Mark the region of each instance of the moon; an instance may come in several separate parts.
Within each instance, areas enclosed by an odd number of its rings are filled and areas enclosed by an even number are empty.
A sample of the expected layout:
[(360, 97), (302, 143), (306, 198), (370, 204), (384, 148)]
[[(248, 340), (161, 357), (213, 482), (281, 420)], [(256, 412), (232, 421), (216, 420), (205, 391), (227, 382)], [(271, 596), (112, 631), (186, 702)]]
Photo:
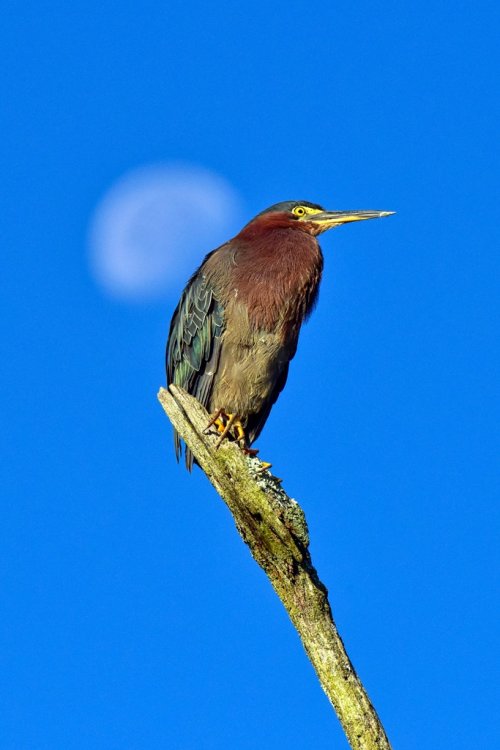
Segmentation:
[(207, 253), (238, 232), (243, 222), (242, 199), (230, 183), (218, 174), (203, 167), (179, 164), (153, 164), (136, 169), (127, 173), (111, 186), (95, 209), (89, 228), (89, 255), (92, 274), (102, 290), (114, 297), (139, 301), (157, 298), (174, 288), (191, 274)]

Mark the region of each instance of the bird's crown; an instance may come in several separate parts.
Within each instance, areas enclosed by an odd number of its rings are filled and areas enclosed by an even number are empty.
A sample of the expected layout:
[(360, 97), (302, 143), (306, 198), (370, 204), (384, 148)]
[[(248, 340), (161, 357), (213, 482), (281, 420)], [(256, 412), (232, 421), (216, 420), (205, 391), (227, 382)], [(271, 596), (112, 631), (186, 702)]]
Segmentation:
[(284, 201), (272, 205), (259, 213), (257, 216), (261, 216), (268, 213), (283, 212), (289, 213), (295, 217), (300, 217), (308, 214), (312, 215), (316, 213), (319, 213), (324, 211), (323, 207), (317, 204), (306, 201)]

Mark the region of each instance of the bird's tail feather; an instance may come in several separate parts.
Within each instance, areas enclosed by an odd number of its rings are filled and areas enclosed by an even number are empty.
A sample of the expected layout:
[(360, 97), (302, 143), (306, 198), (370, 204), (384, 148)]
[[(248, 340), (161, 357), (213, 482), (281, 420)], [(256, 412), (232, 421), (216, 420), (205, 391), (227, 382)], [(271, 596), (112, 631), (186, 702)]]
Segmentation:
[(181, 442), (181, 438), (175, 429), (173, 434), (174, 440), (175, 454), (178, 463), (182, 455), (182, 445), (184, 445), (184, 455), (186, 468), (191, 472), (194, 460), (193, 454), (187, 446)]

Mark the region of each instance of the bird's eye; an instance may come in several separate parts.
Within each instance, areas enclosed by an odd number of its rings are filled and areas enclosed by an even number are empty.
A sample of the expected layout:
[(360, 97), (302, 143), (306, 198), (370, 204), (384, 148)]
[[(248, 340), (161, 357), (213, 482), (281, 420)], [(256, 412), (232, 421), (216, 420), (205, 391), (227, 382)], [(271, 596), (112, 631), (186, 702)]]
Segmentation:
[(301, 217), (305, 215), (306, 211), (304, 207), (302, 206), (296, 206), (295, 208), (294, 206), (293, 212), (297, 217)]

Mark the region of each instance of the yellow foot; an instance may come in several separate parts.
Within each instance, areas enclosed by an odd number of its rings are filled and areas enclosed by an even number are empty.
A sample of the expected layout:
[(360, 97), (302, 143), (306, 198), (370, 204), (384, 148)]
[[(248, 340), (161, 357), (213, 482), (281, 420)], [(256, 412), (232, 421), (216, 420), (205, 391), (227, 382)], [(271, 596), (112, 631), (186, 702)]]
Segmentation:
[(245, 430), (241, 421), (237, 414), (227, 412), (223, 409), (218, 409), (211, 417), (207, 426), (203, 432), (207, 433), (213, 425), (219, 433), (219, 438), (216, 444), (217, 449), (225, 438), (230, 437), (236, 441), (244, 452), (252, 455), (256, 455), (257, 451), (248, 447), (246, 439)]
[[(245, 445), (242, 447), (242, 451), (247, 455), (253, 457), (257, 456), (259, 450), (250, 448)], [(272, 467), (272, 463), (265, 461), (261, 461), (260, 464), (261, 464), (257, 471), (261, 473), (268, 470)], [(283, 480), (278, 480), (281, 481)]]
[[(244, 426), (236, 413), (231, 413), (227, 412), (223, 409), (218, 409), (211, 417), (209, 423), (203, 432), (207, 433), (213, 425), (217, 429), (219, 436), (214, 448), (218, 449), (224, 440), (229, 437), (236, 441), (245, 455), (253, 456), (257, 456), (259, 450), (248, 447)], [(265, 471), (271, 467), (271, 463), (267, 462), (263, 462), (259, 471)]]
[(237, 417), (237, 414), (226, 414), (227, 420), (221, 433), (216, 443), (215, 448), (218, 449), (222, 443), (225, 438), (230, 434)]
[[(270, 462), (263, 461), (262, 460), (261, 465), (257, 471), (258, 474), (262, 474), (267, 471), (273, 466)], [(274, 477), (274, 480), (280, 483), (282, 482), (282, 479), (278, 478), (279, 477)]]
[(205, 434), (208, 433), (211, 427), (214, 425), (219, 432), (223, 432), (225, 426), (224, 424), (224, 420), (227, 416), (222, 409), (218, 409), (210, 418), (210, 420), (206, 427), (204, 431)]
[(213, 425), (220, 434), (215, 447), (218, 449), (225, 438), (230, 437), (237, 441), (242, 447), (247, 443), (243, 426), (237, 414), (227, 412), (223, 409), (219, 409), (212, 415), (208, 424), (204, 431), (206, 434)]
[(219, 433), (223, 433), (225, 428), (225, 425), (223, 420), (220, 417), (215, 420), (214, 425)]

